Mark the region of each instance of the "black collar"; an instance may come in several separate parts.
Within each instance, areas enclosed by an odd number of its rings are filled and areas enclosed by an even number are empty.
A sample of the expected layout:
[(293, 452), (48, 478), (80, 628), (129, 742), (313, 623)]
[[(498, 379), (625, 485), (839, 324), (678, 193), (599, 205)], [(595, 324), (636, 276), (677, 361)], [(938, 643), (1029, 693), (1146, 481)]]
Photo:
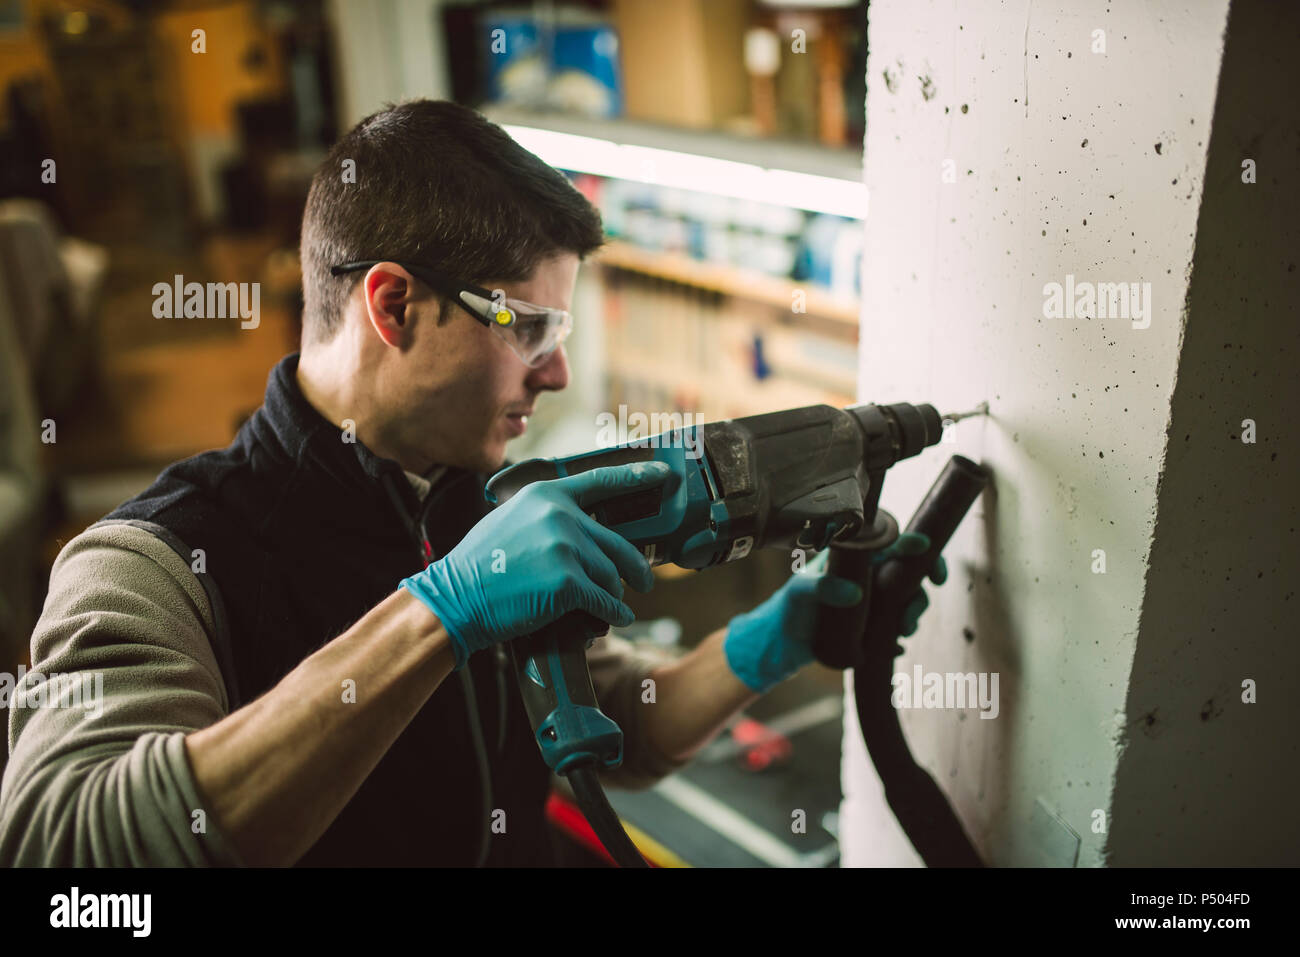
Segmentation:
[[(299, 353), (285, 356), (271, 371), (263, 403), (246, 426), (260, 445), (274, 455), (283, 456), (300, 469), (306, 468), (340, 486), (339, 493), (349, 496), (356, 495), (388, 501), (392, 493), (385, 486), (396, 488), (410, 518), (420, 512), (420, 501), (398, 462), (377, 455), (354, 437), (350, 441), (342, 429), (327, 420), (302, 394), (296, 378)], [(430, 502), (453, 484), (472, 480), (481, 489), (489, 476), (450, 466), (435, 481), (425, 500)]]

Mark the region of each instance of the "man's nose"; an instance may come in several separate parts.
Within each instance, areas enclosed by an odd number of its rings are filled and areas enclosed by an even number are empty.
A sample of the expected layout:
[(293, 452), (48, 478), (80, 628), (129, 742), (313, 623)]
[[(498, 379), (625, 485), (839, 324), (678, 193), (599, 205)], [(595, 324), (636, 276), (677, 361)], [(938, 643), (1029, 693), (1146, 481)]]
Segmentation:
[(569, 379), (569, 370), (564, 345), (559, 345), (541, 365), (531, 369), (526, 383), (532, 388), (538, 390), (562, 390), (567, 386)]

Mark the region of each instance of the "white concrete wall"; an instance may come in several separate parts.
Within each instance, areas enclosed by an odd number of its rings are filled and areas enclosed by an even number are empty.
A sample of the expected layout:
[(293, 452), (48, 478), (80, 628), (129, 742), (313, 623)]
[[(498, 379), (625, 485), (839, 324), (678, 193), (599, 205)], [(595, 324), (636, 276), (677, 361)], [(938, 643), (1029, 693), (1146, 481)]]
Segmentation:
[(1129, 682), (1123, 749), (1115, 779), (1107, 861), (1114, 865), (1295, 865), (1300, 862), (1300, 822), (1293, 811), (1300, 772), (1300, 649), (1296, 627), (1300, 508), (1295, 489), (1300, 436), (1293, 424), (1300, 402), (1296, 365), (1300, 355), (1300, 192), (1296, 185), (1300, 147), (1300, 59), (1300, 5), (1234, 0), (1221, 68), (1169, 435), (1137, 647)]
[[(905, 522), (950, 453), (959, 452), (993, 467), (997, 489), (977, 504), (946, 554), (953, 576), (943, 587), (927, 586), (933, 601), (898, 670), (999, 672), (1000, 715), (983, 721), (977, 711), (907, 710), (901, 718), (914, 752), (947, 793), (986, 859), (997, 865), (1072, 865), (1077, 833), (1079, 867), (1105, 863), (1108, 834), (1092, 829), (1099, 810), (1109, 819), (1139, 626), (1178, 361), (1227, 8), (1227, 0), (1155, 0), (1141, 4), (1011, 2), (955, 5), (917, 0), (874, 0), (869, 9), (866, 181), (869, 188), (860, 386), (863, 401), (931, 402), (945, 412), (967, 409), (987, 398), (994, 414), (957, 425), (957, 439), (891, 471), (882, 504)], [(919, 863), (888, 809), (855, 728), (849, 726), (844, 753), (843, 861), (847, 866)], [(1150, 283), (1153, 306), (1146, 329), (1122, 318), (1047, 318), (1043, 285), (1076, 281)], [(1105, 550), (1105, 574), (1093, 573), (1096, 549)], [(1092, 52), (1095, 29), (1105, 33), (1105, 53)]]

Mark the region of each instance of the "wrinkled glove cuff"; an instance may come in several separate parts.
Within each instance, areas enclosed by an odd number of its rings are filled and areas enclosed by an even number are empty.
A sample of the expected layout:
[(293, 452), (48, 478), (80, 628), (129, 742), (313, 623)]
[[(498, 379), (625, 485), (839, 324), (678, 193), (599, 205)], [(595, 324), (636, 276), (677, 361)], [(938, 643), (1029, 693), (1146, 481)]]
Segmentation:
[(771, 624), (761, 618), (764, 609), (736, 616), (730, 622), (723, 644), (724, 655), (732, 672), (747, 688), (762, 695), (800, 669), (802, 664), (791, 659), (787, 649), (781, 647), (782, 638), (771, 634)]
[(446, 632), (455, 657), (454, 671), (460, 671), (467, 662), (471, 649), (454, 620), (455, 616), (447, 607), (444, 598), (429, 580), (427, 571), (402, 580), (399, 585), (406, 589), (424, 604), (439, 620)]

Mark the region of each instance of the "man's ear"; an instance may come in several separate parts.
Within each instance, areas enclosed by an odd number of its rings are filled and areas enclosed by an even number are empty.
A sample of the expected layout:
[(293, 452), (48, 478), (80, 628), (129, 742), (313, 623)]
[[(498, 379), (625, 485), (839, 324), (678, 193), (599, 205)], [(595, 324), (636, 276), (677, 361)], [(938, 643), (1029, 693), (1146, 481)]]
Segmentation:
[(377, 263), (366, 274), (363, 281), (363, 291), (368, 320), (372, 328), (385, 344), (402, 349), (410, 342), (410, 333), (407, 311), (414, 294), (414, 278), (403, 268), (393, 263)]

